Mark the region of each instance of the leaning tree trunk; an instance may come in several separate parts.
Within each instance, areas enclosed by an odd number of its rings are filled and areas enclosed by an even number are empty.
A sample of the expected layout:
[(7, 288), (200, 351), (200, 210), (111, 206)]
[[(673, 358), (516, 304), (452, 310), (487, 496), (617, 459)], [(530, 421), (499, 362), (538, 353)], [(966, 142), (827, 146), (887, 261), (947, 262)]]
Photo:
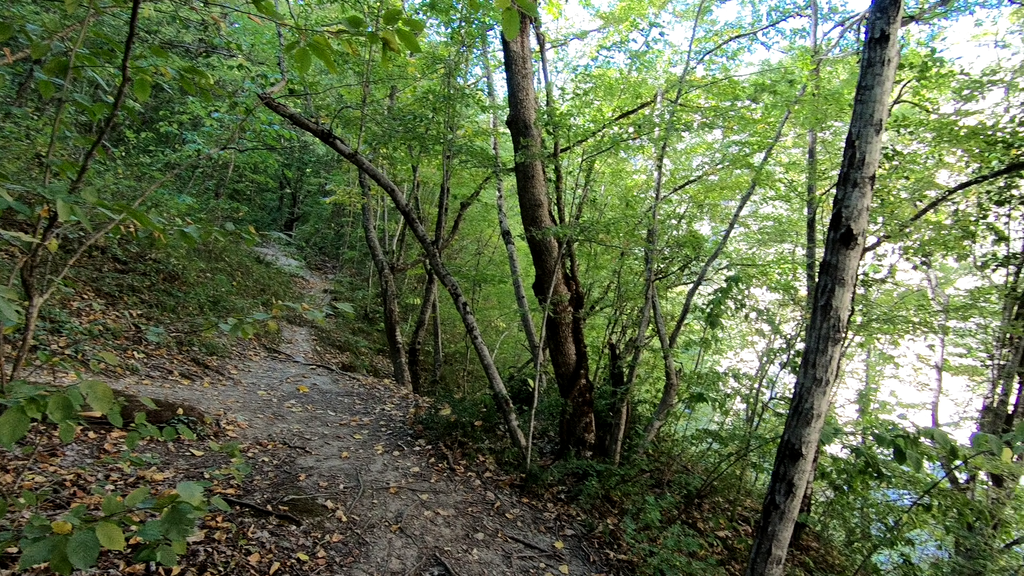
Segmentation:
[(396, 383), (403, 389), (413, 389), (403, 340), (400, 328), (401, 324), (398, 302), (398, 293), (391, 267), (377, 238), (377, 232), (373, 216), (372, 199), (369, 181), (364, 173), (359, 172), (359, 183), (364, 195), (362, 210), (363, 214), (363, 227), (366, 240), (374, 265), (377, 270), (384, 315), (385, 333)]
[(472, 310), (460, 286), (443, 262), (426, 229), (413, 210), (401, 189), (375, 166), (329, 129), (311, 121), (287, 106), (276, 101), (270, 93), (262, 93), (257, 96), (263, 105), (276, 114), (315, 137), (340, 155), (378, 185), (389, 196), (423, 250), (430, 265), (442, 286), (448, 291), (459, 314), (486, 376), (491, 386), (497, 407), (502, 416), (512, 443), (521, 454), (525, 456), (526, 442), (513, 406), (491, 355), (484, 341)]
[(876, 0), (871, 6), (853, 112), (814, 296), (814, 305), (790, 410), (776, 458), (746, 576), (782, 576), (788, 548), (828, 407), (830, 389), (837, 372), (851, 308), (859, 262), (864, 249), (869, 209), (881, 153), (883, 131), (899, 56), (898, 34), (901, 22), (902, 0)]
[(589, 364), (584, 334), (583, 295), (578, 279), (566, 272), (562, 250), (554, 234), (556, 226), (551, 210), (543, 161), (544, 152), (540, 128), (537, 124), (537, 103), (534, 85), (533, 57), (530, 40), (531, 19), (526, 13), (520, 12), (520, 33), (511, 41), (502, 36), (509, 110), (506, 122), (512, 138), (515, 155), (515, 175), (521, 216), (536, 275), (532, 288), (542, 307), (547, 308), (546, 343), (561, 397), (566, 401), (560, 428), (561, 450), (589, 454), (593, 449), (595, 438), (593, 384), (589, 376)]

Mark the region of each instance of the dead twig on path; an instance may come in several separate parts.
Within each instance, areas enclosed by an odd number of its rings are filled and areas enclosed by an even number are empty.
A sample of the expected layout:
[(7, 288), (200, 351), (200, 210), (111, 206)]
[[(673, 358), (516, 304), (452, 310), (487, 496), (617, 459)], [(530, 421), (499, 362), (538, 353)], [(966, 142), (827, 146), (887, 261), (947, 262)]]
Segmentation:
[(438, 553), (434, 553), (437, 558), (444, 566), (452, 576), (459, 576), (459, 572), (452, 567), (447, 560)]
[(306, 361), (284, 351), (266, 344), (262, 344), (263, 347), (272, 352), (285, 357), (288, 360), (292, 362), (307, 366), (322, 368), (339, 374), (342, 371), (333, 366), (320, 363)]
[(219, 495), (224, 501), (242, 507), (248, 508), (261, 513), (267, 514), (292, 523), (297, 526), (302, 526), (302, 521), (293, 515), (283, 512), (279, 512), (265, 508), (259, 504), (223, 495)]
[(507, 532), (502, 533), (508, 538), (515, 541), (541, 552), (548, 554), (553, 552), (545, 548), (526, 539)]
[(358, 492), (353, 500), (349, 505), (346, 510), (346, 514), (350, 514), (356, 504), (359, 500), (363, 494), (365, 488), (361, 474), (359, 470), (356, 470), (357, 479), (359, 486)]

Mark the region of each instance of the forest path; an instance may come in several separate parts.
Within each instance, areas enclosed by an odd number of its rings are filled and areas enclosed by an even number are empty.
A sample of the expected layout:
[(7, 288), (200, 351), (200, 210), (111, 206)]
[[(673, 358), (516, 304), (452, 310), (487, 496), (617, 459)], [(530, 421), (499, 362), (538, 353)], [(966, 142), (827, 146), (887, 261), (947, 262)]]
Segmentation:
[[(295, 538), (301, 542), (285, 549), (300, 549), (303, 540), (326, 552), (307, 574), (401, 575), (590, 574), (603, 572), (575, 529), (553, 505), (533, 502), (502, 486), (501, 472), (484, 460), (469, 462), (413, 436), (408, 419), (420, 401), (389, 381), (334, 370), (316, 363), (316, 344), (310, 328), (281, 323), (282, 339), (271, 348), (240, 342), (233, 355), (202, 373), (188, 372), (164, 381), (135, 377), (119, 386), (135, 394), (189, 403), (214, 416), (238, 422), (233, 431), (250, 446), (285, 447), (286, 457), (256, 468), (256, 485), (271, 493), (245, 495), (250, 499), (275, 504), (287, 513), (303, 517), (304, 528), (287, 526), (295, 535), (280, 532), (268, 538)], [(304, 292), (319, 299), (330, 283), (271, 246), (260, 251), (271, 261), (294, 271)], [(267, 574), (265, 567), (250, 573)]]

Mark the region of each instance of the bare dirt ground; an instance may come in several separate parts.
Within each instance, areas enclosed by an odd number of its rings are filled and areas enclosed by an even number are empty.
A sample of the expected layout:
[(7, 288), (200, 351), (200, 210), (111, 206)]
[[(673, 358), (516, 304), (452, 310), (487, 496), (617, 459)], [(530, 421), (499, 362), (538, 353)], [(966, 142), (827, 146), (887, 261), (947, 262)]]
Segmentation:
[[(232, 356), (203, 368), (185, 367), (131, 376), (116, 385), (122, 390), (144, 396), (174, 400), (198, 407), (208, 415), (226, 422), (229, 435), (237, 435), (254, 468), (245, 491), (234, 496), (255, 506), (238, 506), (229, 515), (262, 514), (258, 520), (248, 522), (240, 545), (246, 546), (244, 560), (233, 565), (237, 574), (297, 573), (379, 575), (605, 574), (599, 555), (591, 551), (564, 507), (535, 502), (506, 487), (510, 480), (485, 460), (467, 462), (414, 436), (409, 417), (422, 401), (387, 381), (338, 370), (319, 360), (311, 329), (282, 323), (280, 340), (271, 347), (239, 343)], [(293, 271), (305, 292), (322, 301), (327, 282), (272, 247), (261, 251), (270, 260)], [(182, 568), (215, 562), (198, 543), (199, 552), (182, 558)], [(282, 558), (294, 560), (275, 569), (272, 564)]]

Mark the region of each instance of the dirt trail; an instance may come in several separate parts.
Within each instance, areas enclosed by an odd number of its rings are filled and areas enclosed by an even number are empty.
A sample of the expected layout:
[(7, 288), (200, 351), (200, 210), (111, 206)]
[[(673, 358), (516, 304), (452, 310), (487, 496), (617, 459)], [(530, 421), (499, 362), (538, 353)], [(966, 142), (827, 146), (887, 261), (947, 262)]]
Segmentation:
[[(463, 462), (413, 436), (408, 421), (418, 399), (382, 380), (315, 366), (314, 338), (308, 328), (283, 324), (281, 340), (270, 351), (251, 344), (238, 345), (233, 357), (202, 373), (184, 372), (174, 380), (153, 380), (140, 376), (124, 383), (123, 388), (138, 394), (191, 403), (207, 413), (238, 419), (241, 439), (254, 445), (272, 443), (287, 445), (292, 469), (267, 472), (287, 476), (294, 486), (280, 490), (301, 490), (305, 510), (326, 534), (341, 534), (346, 545), (335, 552), (350, 555), (345, 566), (325, 565), (321, 574), (386, 575), (594, 574), (604, 571), (576, 533), (580, 529), (564, 522), (561, 515), (503, 488), (484, 462)], [(307, 294), (322, 295), (329, 283), (272, 247), (261, 251), (270, 260), (295, 271)]]

